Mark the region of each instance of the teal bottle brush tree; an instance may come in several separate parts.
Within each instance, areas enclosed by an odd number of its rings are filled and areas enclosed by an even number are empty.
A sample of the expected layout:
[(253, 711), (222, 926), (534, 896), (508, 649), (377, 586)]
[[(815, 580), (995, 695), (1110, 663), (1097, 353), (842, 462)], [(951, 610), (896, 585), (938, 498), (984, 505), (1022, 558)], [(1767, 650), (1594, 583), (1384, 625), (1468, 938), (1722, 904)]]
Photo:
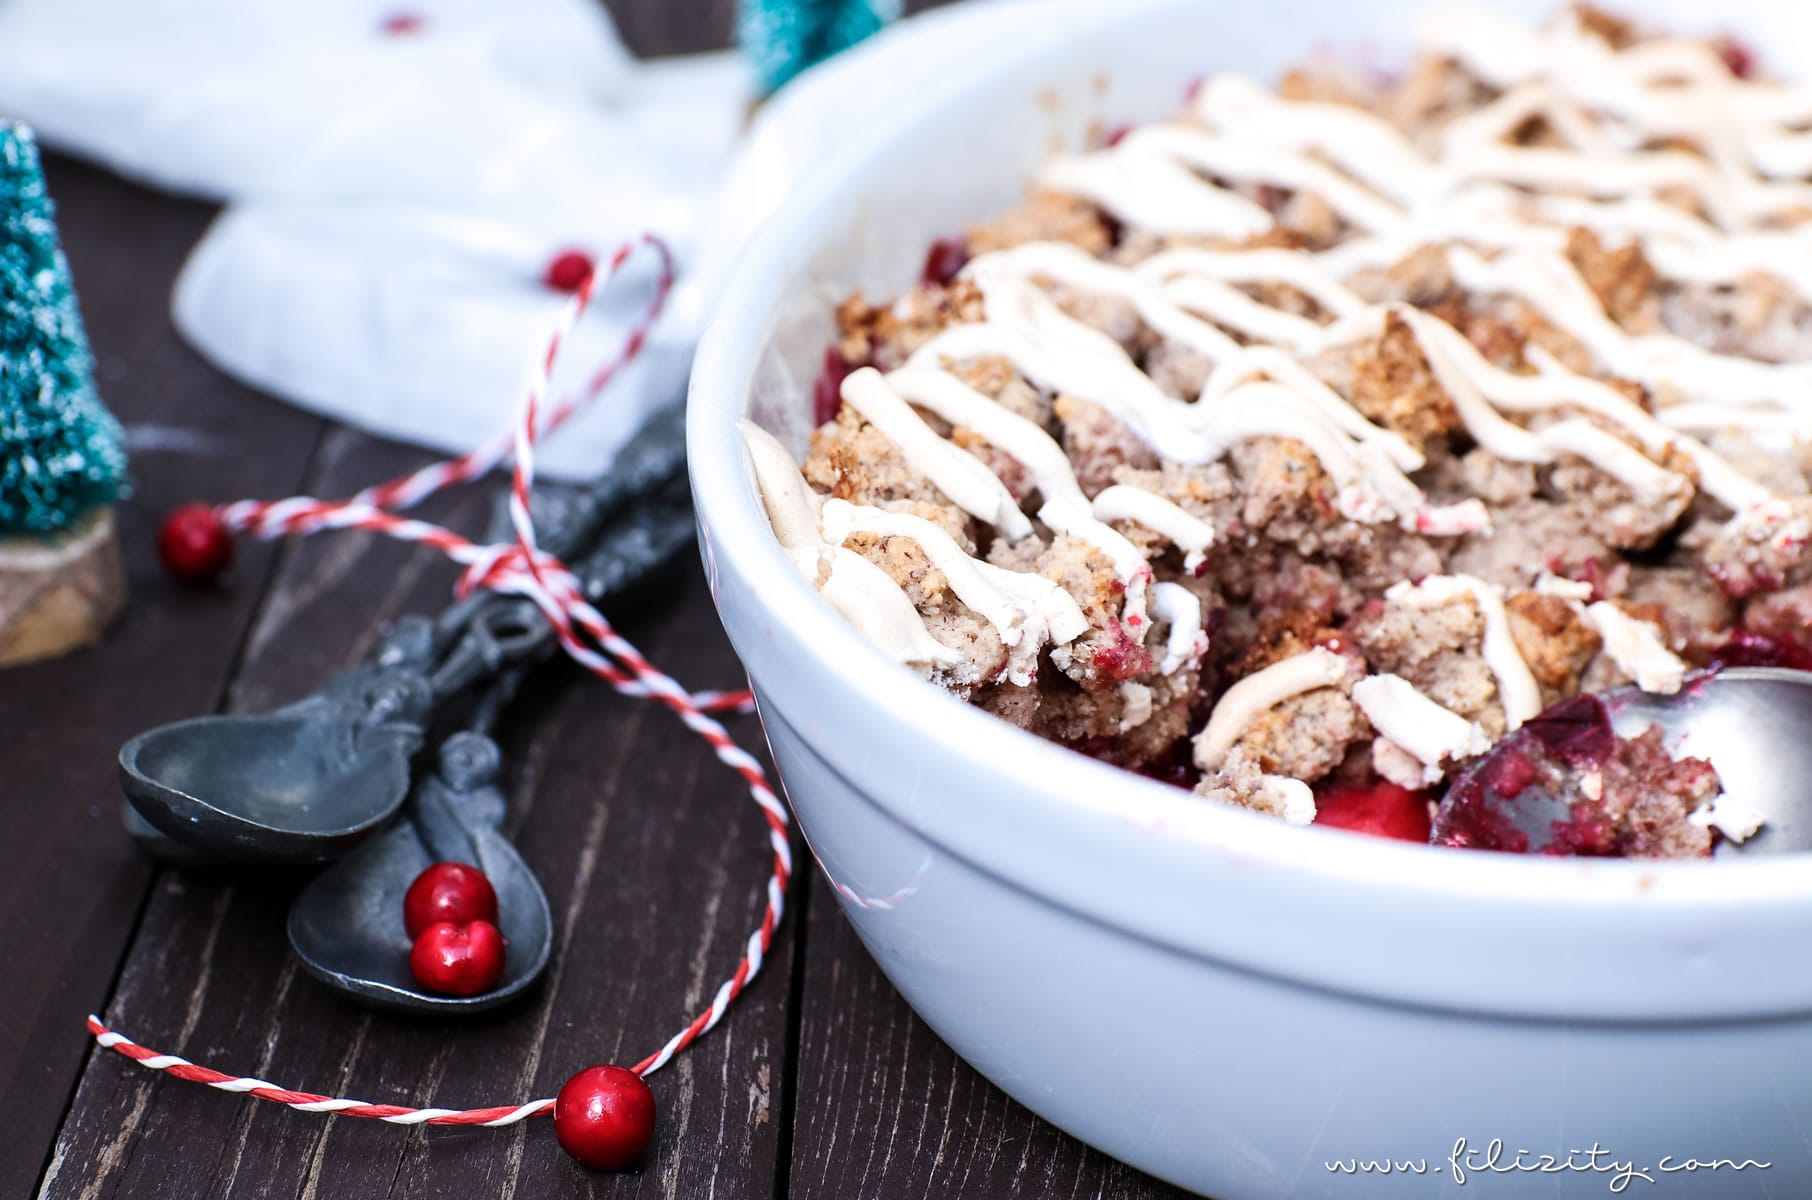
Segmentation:
[(120, 426), (95, 394), (92, 360), (34, 140), (28, 128), (0, 121), (0, 666), (47, 657), (93, 640), (123, 607), (124, 579), (111, 508), (124, 483), (125, 463)]
[(769, 95), (801, 71), (861, 41), (900, 15), (900, 0), (740, 0), (737, 38), (753, 67), (762, 92)]

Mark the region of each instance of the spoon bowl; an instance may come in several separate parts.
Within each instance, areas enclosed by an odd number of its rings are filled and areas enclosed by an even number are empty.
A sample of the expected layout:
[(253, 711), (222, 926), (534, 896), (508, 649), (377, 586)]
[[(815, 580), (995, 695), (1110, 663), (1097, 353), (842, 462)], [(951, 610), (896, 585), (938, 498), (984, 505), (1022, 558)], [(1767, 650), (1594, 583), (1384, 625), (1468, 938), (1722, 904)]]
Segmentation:
[[(315, 878), (292, 904), (288, 925), (290, 941), (304, 969), (316, 979), (368, 1007), (416, 1015), (458, 1015), (492, 1010), (524, 994), (543, 973), (551, 956), (553, 929), (550, 907), (535, 876), (499, 829), (505, 805), (496, 783), (501, 758), (494, 743), (480, 734), (462, 731), (440, 746), (438, 768), (416, 784), (405, 820), (346, 856)], [(411, 941), (403, 925), (403, 898), (409, 886), (425, 868), (437, 861), (462, 861), (483, 870), (498, 895), (499, 927), (507, 943), (503, 975), (496, 987), (472, 997), (429, 992), (415, 982), (409, 967)]]
[(1713, 855), (1720, 858), (1812, 851), (1812, 672), (1774, 667), (1731, 667), (1692, 679), (1676, 695), (1652, 695), (1630, 686), (1605, 695), (1614, 730), (1627, 738), (1659, 725), (1666, 748), (1674, 755), (1708, 759), (1716, 769), (1726, 797), (1765, 819), (1759, 830), (1742, 842), (1722, 838)]
[(1675, 694), (1651, 694), (1631, 685), (1562, 702), (1511, 733), (1454, 778), (1434, 819), (1434, 840), (1442, 844), (1539, 853), (1581, 853), (1569, 840), (1575, 819), (1574, 796), (1531, 761), (1574, 762), (1587, 771), (1602, 761), (1616, 737), (1633, 738), (1658, 727), (1665, 751), (1684, 772), (1695, 769), (1677, 760), (1698, 759), (1710, 762), (1722, 790), (1708, 812), (1720, 828), (1752, 816), (1762, 822), (1752, 834), (1718, 838), (1712, 854), (1721, 859), (1812, 850), (1812, 787), (1807, 786), (1812, 729), (1812, 672), (1774, 667), (1731, 667), (1695, 675)]
[(353, 673), (329, 692), (269, 714), (202, 716), (151, 729), (127, 741), (118, 755), (122, 785), (134, 810), (162, 834), (219, 860), (296, 864), (319, 863), (339, 856), (393, 819), (408, 793), (409, 759), (419, 745), (431, 695), (425, 680), (411, 670), (373, 666)]

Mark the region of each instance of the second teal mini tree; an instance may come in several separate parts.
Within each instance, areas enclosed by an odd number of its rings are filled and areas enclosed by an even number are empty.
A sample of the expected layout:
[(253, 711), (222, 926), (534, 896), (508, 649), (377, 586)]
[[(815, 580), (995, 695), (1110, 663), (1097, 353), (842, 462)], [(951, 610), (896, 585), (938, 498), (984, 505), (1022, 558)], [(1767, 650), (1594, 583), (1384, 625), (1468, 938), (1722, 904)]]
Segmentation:
[(751, 61), (764, 94), (771, 94), (801, 71), (865, 39), (900, 14), (899, 0), (740, 0), (737, 39)]

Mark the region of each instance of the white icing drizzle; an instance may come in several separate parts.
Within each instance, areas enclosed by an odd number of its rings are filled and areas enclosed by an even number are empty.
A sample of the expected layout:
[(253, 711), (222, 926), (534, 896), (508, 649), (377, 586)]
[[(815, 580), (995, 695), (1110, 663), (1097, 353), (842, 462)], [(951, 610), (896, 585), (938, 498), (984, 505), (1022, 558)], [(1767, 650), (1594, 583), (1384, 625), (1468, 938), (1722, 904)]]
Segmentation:
[(1236, 194), (1211, 185), (1168, 157), (1146, 152), (1143, 147), (1124, 145), (1099, 152), (1054, 158), (1041, 169), (1037, 179), (1046, 186), (1091, 200), (1134, 224), (1184, 233), (1242, 240), (1264, 232), (1272, 225), (1271, 217), (1263, 208)]
[(1686, 664), (1667, 648), (1661, 629), (1651, 622), (1634, 617), (1607, 601), (1592, 602), (1593, 587), (1588, 583), (1565, 579), (1544, 571), (1535, 584), (1535, 592), (1563, 598), (1600, 636), (1603, 650), (1645, 692), (1671, 695), (1679, 691), (1687, 670)]
[[(1683, 138), (1699, 142), (1712, 155), (1702, 187), (1738, 200), (1745, 211), (1806, 203), (1807, 189), (1771, 185), (1754, 177), (1798, 181), (1812, 172), (1812, 137), (1791, 128), (1812, 120), (1812, 90), (1776, 84), (1747, 83), (1734, 77), (1708, 46), (1687, 40), (1657, 38), (1620, 53), (1581, 27), (1571, 14), (1546, 31), (1528, 30), (1483, 10), (1459, 9), (1429, 13), (1420, 24), (1417, 40), (1427, 49), (1453, 57), (1474, 74), (1499, 87), (1520, 90), (1535, 85), (1542, 94), (1603, 112), (1621, 124), (1625, 142)], [(1627, 155), (1638, 163), (1653, 155)]]
[(914, 541), (945, 578), (959, 600), (994, 626), (1008, 650), (1005, 677), (1016, 685), (1027, 686), (1036, 670), (1038, 656), (1045, 645), (1064, 645), (1085, 633), (1090, 625), (1073, 598), (1057, 584), (1041, 576), (1006, 570), (970, 557), (945, 531), (923, 518), (829, 498), (821, 506), (820, 527), (826, 540), (839, 545), (854, 533), (864, 532), (880, 537), (902, 536)]
[(1121, 733), (1128, 732), (1149, 720), (1153, 712), (1152, 692), (1148, 686), (1134, 681), (1128, 681), (1119, 685), (1118, 693), (1122, 701), (1122, 713), (1118, 728)]
[[(1403, 318), (1473, 441), (1504, 460), (1545, 464), (1576, 456), (1621, 481), (1643, 506), (1683, 503), (1693, 482), (1656, 460), (1675, 450), (1693, 462), (1700, 488), (1745, 519), (1772, 520), (1783, 502), (1690, 433), (1738, 430), (1792, 437), (1812, 418), (1812, 363), (1777, 364), (1709, 351), (1667, 331), (1633, 336), (1612, 320), (1565, 255), (1570, 227), (1637, 244), (1663, 278), (1719, 286), (1769, 272), (1812, 301), (1812, 239), (1765, 223), (1812, 207), (1812, 90), (1741, 83), (1699, 42), (1651, 42), (1617, 53), (1570, 19), (1543, 33), (1472, 13), (1427, 23), (1423, 41), (1503, 90), (1494, 102), (1447, 125), (1433, 160), (1376, 114), (1340, 104), (1286, 101), (1235, 75), (1209, 80), (1194, 103), (1202, 125), (1156, 125), (1133, 131), (1108, 150), (1056, 159), (1040, 175), (1044, 185), (1090, 199), (1134, 226), (1239, 242), (1269, 231), (1271, 215), (1224, 184), (1270, 185), (1317, 195), (1354, 233), (1330, 251), (1168, 249), (1129, 269), (1061, 244), (1033, 243), (976, 258), (965, 270), (982, 295), (985, 320), (946, 328), (887, 377), (865, 368), (843, 383), (844, 398), (961, 509), (1015, 541), (1033, 530), (1011, 493), (983, 461), (936, 434), (913, 406), (970, 430), (1026, 469), (1041, 495), (1040, 521), (1103, 552), (1126, 587), (1125, 621), (1136, 629), (1146, 609), (1170, 627), (1159, 670), (1170, 675), (1206, 652), (1199, 600), (1183, 586), (1154, 582), (1142, 553), (1107, 522), (1135, 522), (1176, 544), (1194, 571), (1214, 537), (1209, 524), (1152, 490), (1118, 483), (1088, 500), (1063, 449), (1042, 429), (961, 382), (944, 363), (999, 354), (1037, 386), (1096, 404), (1172, 463), (1207, 464), (1250, 437), (1289, 437), (1308, 447), (1335, 485), (1335, 508), (1351, 519), (1446, 535), (1489, 529), (1480, 501), (1433, 508), (1407, 475), (1425, 462), (1401, 436), (1375, 425), (1298, 360), (1379, 335), (1388, 312)], [(776, 442), (786, 473), (751, 439), (751, 454), (777, 536), (829, 600), (904, 661), (947, 664), (958, 655), (934, 639), (888, 574), (839, 544), (853, 531), (912, 538), (1010, 648), (1006, 678), (1029, 684), (1043, 645), (1063, 646), (1088, 628), (1076, 602), (1055, 582), (976, 561), (929, 521), (814, 496)], [(1465, 291), (1514, 297), (1578, 340), (1604, 370), (1648, 385), (1663, 404), (1653, 415), (1601, 380), (1574, 372), (1531, 342), (1528, 375), (1499, 369), (1446, 321), (1406, 305), (1370, 305), (1344, 282), (1356, 271), (1390, 266), (1435, 242)], [(1390, 674), (1353, 683), (1352, 696), (1379, 732), (1373, 757), (1436, 781), (1442, 762), (1486, 749), (1484, 731)], [(1319, 648), (1254, 673), (1227, 689), (1195, 743), (1196, 762), (1212, 771), (1261, 713), (1297, 694), (1350, 682), (1352, 664)], [(1457, 574), (1396, 584), (1387, 599), (1431, 606), (1468, 596), (1484, 615), (1483, 654), (1511, 730), (1540, 710), (1539, 691), (1511, 636), (1500, 589)], [(1124, 300), (1158, 336), (1202, 355), (1212, 368), (1199, 397), (1169, 397), (1112, 337), (1064, 312), (1043, 284)], [(1599, 633), (1611, 657), (1646, 690), (1677, 691), (1685, 669), (1654, 626), (1547, 576), (1537, 589), (1563, 595)], [(1313, 298), (1330, 325), (1269, 305), (1240, 288), (1270, 282)], [(1314, 801), (1306, 783), (1263, 775), (1286, 820), (1312, 820)], [(1528, 118), (1542, 117), (1567, 146), (1518, 146), (1504, 140)], [(1150, 718), (1150, 688), (1123, 683), (1124, 731)], [(1669, 188), (1690, 191), (1710, 220), (1660, 198)], [(1706, 156), (1650, 147), (1672, 136), (1697, 140)], [(1559, 411), (1560, 418), (1530, 429), (1505, 417)]]
[(998, 477), (981, 461), (935, 433), (911, 407), (888, 387), (879, 372), (868, 366), (851, 373), (841, 385), (841, 399), (896, 445), (909, 464), (932, 481), (957, 507), (997, 529), (1011, 541), (1031, 535), (1032, 525)]
[(1259, 788), (1287, 824), (1306, 826), (1314, 821), (1317, 811), (1312, 789), (1307, 783), (1291, 777), (1267, 774), (1260, 776)]
[(1224, 692), (1194, 744), (1194, 762), (1207, 772), (1220, 767), (1228, 751), (1262, 714), (1297, 695), (1327, 687), (1345, 687), (1353, 675), (1351, 661), (1328, 649), (1320, 647), (1289, 657), (1242, 678)]
[[(1130, 604), (1134, 587), (1141, 587), (1151, 573), (1144, 557), (1127, 539), (1104, 522), (1115, 519), (1134, 519), (1169, 539), (1186, 552), (1186, 569), (1195, 570), (1213, 539), (1213, 528), (1167, 499), (1145, 489), (1119, 484), (1104, 490), (1091, 505), (1075, 476), (1073, 464), (1055, 440), (1034, 422), (1015, 414), (945, 371), (928, 367), (905, 367), (887, 374), (885, 383), (911, 403), (932, 411), (953, 425), (968, 428), (1019, 463), (1032, 477), (1043, 499), (1038, 518), (1058, 532), (1073, 535), (1097, 547), (1113, 561), (1117, 575), (1128, 587)], [(1107, 492), (1116, 493), (1103, 504)]]
[[(1276, 347), (1241, 347), (1215, 328), (1180, 311), (1144, 277), (1065, 245), (1033, 243), (975, 259), (965, 270), (983, 294), (986, 321), (951, 327), (925, 343), (909, 360), (912, 367), (930, 367), (948, 358), (1003, 353), (1038, 385), (1093, 401), (1125, 423), (1162, 457), (1186, 464), (1218, 459), (1240, 440), (1264, 436), (1291, 437), (1308, 445), (1337, 486), (1335, 508), (1351, 519), (1373, 522), (1395, 518), (1407, 529), (1462, 532), (1486, 527), (1484, 509), (1478, 504), (1432, 510), (1398, 463), (1419, 465), (1421, 459), (1398, 437), (1369, 423), (1336, 393), (1299, 366), (1288, 366)], [(1136, 366), (1117, 341), (1063, 313), (1032, 281), (1036, 276), (1127, 300), (1150, 322), (1225, 365), (1194, 405), (1168, 396)], [(1241, 294), (1241, 303), (1264, 307)]]
[(1759, 810), (1734, 799), (1726, 793), (1720, 793), (1689, 815), (1688, 820), (1699, 826), (1717, 828), (1728, 840), (1741, 844), (1757, 833), (1766, 822), (1766, 815)]
[(1098, 493), (1092, 502), (1092, 514), (1099, 521), (1130, 521), (1144, 526), (1163, 536), (1185, 552), (1184, 569), (1192, 573), (1205, 563), (1205, 551), (1214, 541), (1213, 527), (1165, 498), (1147, 489), (1125, 484), (1113, 484)]
[(1351, 697), (1379, 734), (1414, 757), (1422, 766), (1422, 783), (1434, 783), (1443, 776), (1442, 764), (1479, 754), (1490, 748), (1491, 740), (1477, 722), (1470, 721), (1423, 694), (1408, 681), (1397, 675), (1385, 673), (1368, 676), (1353, 685)]
[(924, 668), (952, 666), (962, 661), (962, 655), (931, 637), (915, 607), (885, 572), (855, 552), (825, 542), (819, 532), (818, 499), (810, 490), (789, 453), (773, 436), (745, 419), (739, 426), (755, 475), (757, 486), (777, 537), (801, 575), (881, 651), (897, 661)]
[(999, 277), (983, 287), (986, 321), (951, 326), (922, 345), (908, 360), (908, 366), (937, 367), (945, 360), (1001, 355), (1038, 386), (1094, 403), (1122, 422), (1166, 458), (1182, 463), (1204, 463), (1215, 457), (1206, 438), (1187, 421), (1186, 406), (1168, 396), (1137, 367), (1118, 344), (1098, 330), (1064, 314), (1049, 296), (1025, 280)]
[[(1164, 192), (1173, 184), (1197, 204), (1218, 187), (1211, 179), (1308, 189), (1362, 233), (1320, 257), (1340, 274), (1363, 266), (1386, 267), (1426, 242), (1459, 242), (1509, 252), (1489, 262), (1461, 246), (1449, 247), (1467, 289), (1513, 293), (1581, 341), (1607, 367), (1661, 392), (1726, 404), (1812, 408), (1812, 364), (1774, 364), (1705, 350), (1670, 332), (1629, 335), (1610, 321), (1563, 253), (1568, 226), (1584, 225), (1610, 238), (1638, 240), (1656, 270), (1682, 281), (1733, 285), (1752, 272), (1772, 272), (1812, 302), (1812, 243), (1800, 229), (1756, 228), (1756, 219), (1812, 209), (1812, 189), (1797, 178), (1812, 168), (1812, 134), (1792, 126), (1812, 121), (1812, 91), (1737, 81), (1708, 48), (1692, 42), (1652, 42), (1619, 54), (1569, 21), (1548, 32), (1529, 32), (1489, 15), (1467, 13), (1434, 18), (1427, 45), (1507, 89), (1495, 102), (1448, 125), (1442, 157), (1430, 160), (1380, 116), (1345, 104), (1285, 101), (1239, 76), (1219, 76), (1198, 91), (1194, 112), (1209, 128), (1162, 126), (1133, 132), (1101, 161), (1169, 162), (1201, 171), (1153, 173), (1145, 186), (1089, 196), (1132, 223), (1156, 229), (1240, 238), (1250, 233), (1169, 225), (1155, 215), (1185, 202)], [(1234, 328), (1304, 351), (1313, 342), (1313, 322), (1262, 307), (1216, 283), (1235, 281), (1206, 260), (1166, 285), (1167, 295)], [(1714, 495), (1737, 510), (1756, 501), (1759, 489), (1698, 445), (1683, 444)], [(1571, 147), (1515, 147), (1502, 140), (1524, 119), (1543, 115)], [(1350, 314), (1330, 278), (1308, 287), (1305, 267), (1278, 268), (1275, 278), (1312, 294), (1339, 317)], [(1719, 222), (1714, 225), (1659, 198), (1663, 188), (1689, 187)], [(1711, 157), (1641, 147), (1675, 135), (1697, 139)], [(1558, 188), (1564, 194), (1530, 195), (1518, 187)], [(1516, 48), (1506, 61), (1499, 44), (1514, 33)], [(1267, 248), (1267, 261), (1305, 257)]]
[(819, 497), (812, 492), (791, 455), (772, 434), (745, 419), (739, 422), (739, 429), (771, 527), (783, 547), (816, 549), (824, 543), (819, 531)]
[(972, 558), (940, 527), (919, 517), (817, 496), (806, 484), (793, 458), (773, 436), (745, 419), (739, 426), (770, 521), (793, 563), (807, 579), (886, 652), (905, 663), (951, 667), (963, 657), (931, 637), (916, 609), (886, 572), (842, 546), (852, 533), (865, 532), (881, 537), (903, 536), (913, 541), (945, 577), (956, 596), (995, 628), (1008, 650), (1004, 676), (1016, 685), (1029, 685), (1040, 653), (1046, 645), (1061, 647), (1085, 633), (1090, 626), (1073, 598), (1056, 583), (1039, 575), (1010, 571)]
[[(1064, 347), (1046, 345), (1029, 325), (1015, 363), (1047, 387), (1085, 396), (1137, 397), (1116, 413), (1166, 457), (1194, 463), (1220, 456), (1238, 440), (1261, 435), (1292, 437), (1308, 445), (1339, 488), (1335, 505), (1346, 517), (1367, 522), (1395, 518), (1406, 528), (1430, 534), (1483, 530), (1489, 522), (1477, 502), (1434, 510), (1402, 471), (1421, 462), (1400, 438), (1371, 424), (1344, 399), (1274, 346), (1238, 347), (1216, 329), (1212, 338), (1192, 334), (1190, 344), (1218, 363), (1195, 405), (1165, 397), (1111, 339), (1064, 316), (1093, 337)], [(1355, 308), (1343, 302), (1344, 316), (1328, 328), (1291, 316), (1314, 331), (1313, 346), (1297, 345), (1300, 352), (1378, 335), (1385, 312), (1396, 311), (1407, 322), (1474, 440), (1501, 457), (1520, 462), (1552, 463), (1562, 454), (1577, 455), (1622, 481), (1643, 503), (1658, 504), (1682, 498), (1690, 484), (1608, 433), (1578, 422), (1561, 422), (1537, 433), (1500, 417), (1493, 404), (1524, 412), (1575, 405), (1621, 424), (1653, 452), (1675, 443), (1695, 460), (1707, 491), (1737, 509), (1768, 495), (1701, 443), (1660, 423), (1614, 390), (1543, 357), (1541, 376), (1515, 376), (1487, 362), (1464, 336), (1442, 320), (1405, 304)], [(975, 345), (973, 330), (992, 327), (993, 296), (1008, 296), (1001, 308), (1023, 307), (1035, 276), (1129, 300), (1152, 327), (1179, 337), (1187, 327), (1213, 328), (1184, 315), (1150, 284), (1189, 268), (1250, 276), (1245, 252), (1172, 252), (1142, 275), (1090, 257), (1072, 246), (1033, 243), (977, 259), (968, 270), (988, 301), (989, 323), (946, 330), (914, 355), (915, 363)], [(1142, 382), (1128, 391), (1101, 390), (1095, 381), (1129, 374)], [(1176, 441), (1155, 440), (1144, 430), (1189, 425), (1195, 437), (1173, 432)], [(1214, 279), (1189, 277), (1225, 289), (1246, 306), (1264, 306)], [(1317, 266), (1298, 255), (1308, 266), (1294, 274), (1300, 281), (1315, 275)], [(1338, 282), (1325, 278), (1317, 290), (1333, 295)], [(1019, 338), (996, 340), (996, 351)]]
[(1189, 248), (1163, 250), (1139, 262), (1133, 270), (1139, 277), (1161, 281), (1177, 276), (1196, 276), (1234, 284), (1280, 283), (1302, 292), (1337, 318), (1354, 316), (1370, 307), (1362, 297), (1321, 269), (1310, 255), (1278, 248), (1261, 248), (1231, 252)]
[(1472, 599), (1485, 620), (1481, 652), (1497, 683), (1498, 697), (1509, 729), (1514, 730), (1542, 709), (1538, 685), (1514, 643), (1500, 589), (1471, 575), (1429, 576), (1418, 583), (1402, 580), (1385, 591), (1386, 600), (1422, 607), (1439, 607), (1462, 597)]
[(1664, 643), (1661, 630), (1652, 622), (1632, 617), (1610, 602), (1600, 601), (1584, 606), (1584, 618), (1600, 634), (1604, 650), (1644, 693), (1673, 694), (1680, 690), (1687, 669), (1685, 663), (1670, 651)]
[(1154, 618), (1170, 622), (1164, 653), (1158, 668), (1159, 675), (1168, 675), (1198, 662), (1209, 646), (1209, 638), (1204, 628), (1200, 600), (1184, 586), (1170, 582), (1161, 582), (1153, 585), (1151, 610)]
[(962, 654), (931, 637), (918, 611), (885, 571), (858, 553), (838, 546), (817, 548), (801, 547), (786, 551), (798, 569), (839, 613), (885, 654), (907, 664), (951, 667), (963, 661)]

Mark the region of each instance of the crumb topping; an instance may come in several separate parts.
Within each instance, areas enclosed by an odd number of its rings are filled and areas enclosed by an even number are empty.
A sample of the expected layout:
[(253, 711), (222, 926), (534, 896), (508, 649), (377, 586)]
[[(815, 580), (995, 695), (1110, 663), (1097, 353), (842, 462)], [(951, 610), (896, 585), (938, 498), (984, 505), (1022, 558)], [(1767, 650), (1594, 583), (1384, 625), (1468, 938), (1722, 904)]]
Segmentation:
[[(1113, 762), (1169, 776), (1186, 740), (1198, 795), (1299, 821), (1314, 815), (1310, 784), (1438, 787), (1465, 761), (1569, 696), (1622, 683), (1668, 693), (1740, 635), (1801, 636), (1812, 605), (1812, 523), (1801, 407), (1812, 392), (1812, 158), (1802, 148), (1812, 92), (1736, 74), (1717, 44), (1665, 37), (1579, 7), (1534, 30), (1479, 12), (1432, 11), (1416, 28), (1421, 59), (1395, 81), (1323, 65), (1291, 72), (1275, 92), (1232, 73), (1207, 79), (1178, 116), (1047, 163), (1023, 206), (932, 247), (921, 284), (887, 305), (847, 300), (818, 397), (832, 401), (800, 470), (751, 445), (771, 519), (803, 574), (892, 655), (1007, 720)], [(1702, 853), (1709, 828), (1735, 839), (1743, 819), (1674, 827), (1618, 836), (1619, 853)], [(1654, 756), (1631, 750), (1611, 783), (1624, 825), (1648, 819), (1631, 772)]]

